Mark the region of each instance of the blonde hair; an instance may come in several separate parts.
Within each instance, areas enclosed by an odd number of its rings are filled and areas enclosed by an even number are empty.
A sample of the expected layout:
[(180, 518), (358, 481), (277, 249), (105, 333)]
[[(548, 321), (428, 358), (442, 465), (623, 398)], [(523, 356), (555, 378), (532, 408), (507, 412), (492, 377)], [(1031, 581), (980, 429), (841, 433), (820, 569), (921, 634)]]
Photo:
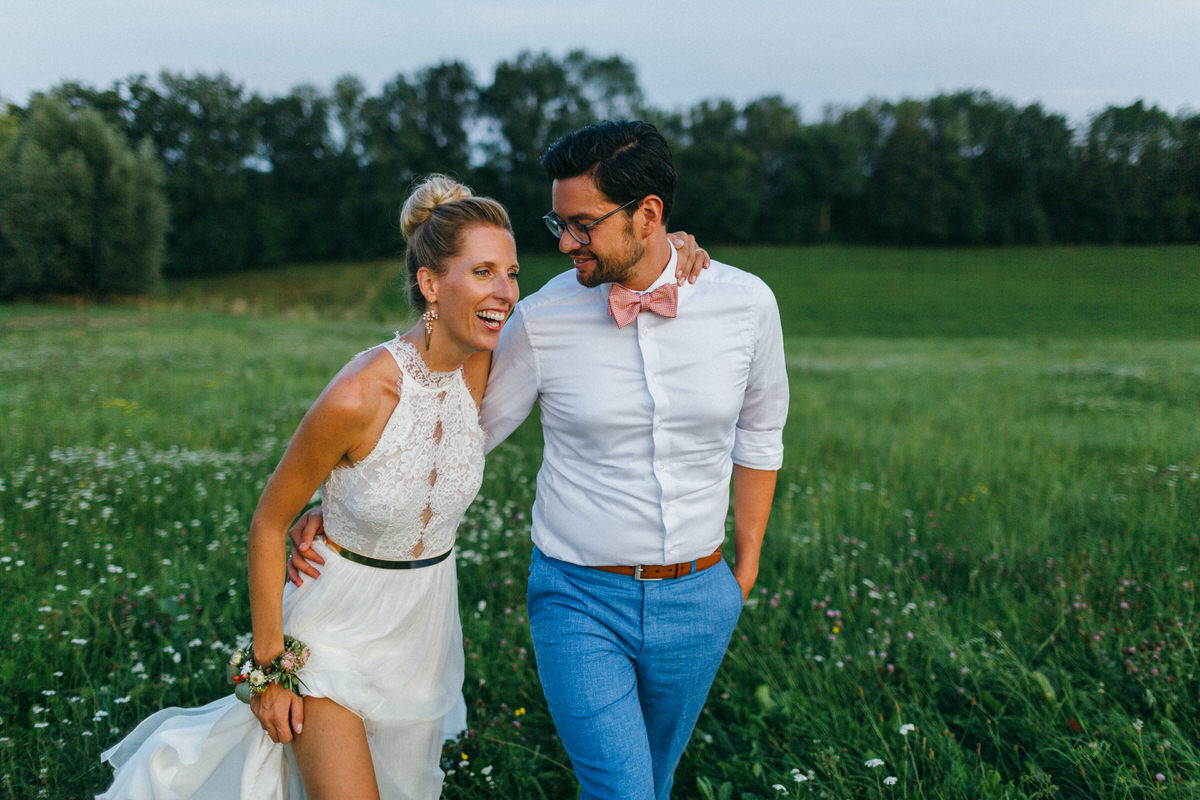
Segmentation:
[(446, 260), (458, 254), (463, 234), (469, 229), (478, 226), (492, 226), (511, 231), (511, 224), (504, 206), (491, 198), (474, 196), (469, 187), (445, 175), (435, 173), (428, 176), (414, 189), (402, 206), (399, 217), (401, 230), (407, 241), (405, 258), (408, 277), (410, 303), (419, 311), (425, 310), (427, 303), (417, 283), (417, 271), (423, 267), (438, 275), (444, 274)]

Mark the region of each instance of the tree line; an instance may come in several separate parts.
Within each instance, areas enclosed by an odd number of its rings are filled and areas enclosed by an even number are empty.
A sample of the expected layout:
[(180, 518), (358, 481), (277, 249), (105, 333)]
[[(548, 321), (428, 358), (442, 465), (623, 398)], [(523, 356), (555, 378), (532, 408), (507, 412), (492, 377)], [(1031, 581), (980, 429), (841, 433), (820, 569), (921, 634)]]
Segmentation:
[[(554, 246), (540, 225), (550, 197), (537, 157), (554, 138), (597, 119), (637, 117), (656, 123), (672, 144), (681, 178), (673, 222), (711, 243), (865, 242), (909, 245), (1018, 244), (1094, 242), (1156, 243), (1200, 241), (1200, 114), (1170, 113), (1142, 102), (1105, 109), (1079, 128), (1035, 103), (1022, 107), (983, 91), (965, 91), (919, 100), (873, 100), (855, 108), (829, 108), (818, 121), (804, 122), (797, 106), (776, 95), (739, 105), (727, 100), (704, 101), (687, 110), (663, 111), (646, 105), (633, 65), (619, 57), (598, 58), (577, 50), (562, 57), (525, 52), (498, 65), (488, 84), (479, 83), (465, 64), (452, 60), (396, 77), (374, 94), (355, 76), (342, 77), (327, 91), (305, 84), (279, 97), (250, 92), (226, 74), (132, 76), (103, 89), (69, 82), (34, 96), (26, 108), (10, 104), (0, 120), (0, 189), (13, 193), (40, 168), (71, 171), (50, 143), (39, 158), (30, 157), (27, 128), (48, 125), (45, 107), (55, 103), (69, 119), (90, 119), (84, 139), (115, 129), (143, 171), (140, 185), (163, 194), (170, 218), (163, 249), (167, 274), (226, 272), (287, 261), (392, 256), (401, 250), (396, 211), (414, 180), (431, 171), (449, 172), (508, 205), (521, 247)], [(13, 211), (0, 196), (0, 265), (11, 263), (35, 203)]]

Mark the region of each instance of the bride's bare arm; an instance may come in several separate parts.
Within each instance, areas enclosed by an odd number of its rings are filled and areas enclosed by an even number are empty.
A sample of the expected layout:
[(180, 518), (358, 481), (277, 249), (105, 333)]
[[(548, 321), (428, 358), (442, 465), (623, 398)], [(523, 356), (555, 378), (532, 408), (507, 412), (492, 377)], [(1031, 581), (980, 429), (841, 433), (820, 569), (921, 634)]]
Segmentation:
[[(283, 637), (281, 600), (284, 581), (279, 566), (286, 556), (285, 534), (291, 521), (301, 510), (330, 471), (360, 444), (380, 402), (368, 381), (361, 374), (337, 379), (325, 390), (304, 417), (262, 494), (250, 526), (248, 560), (254, 659), (260, 664), (268, 664), (283, 652)], [(277, 685), (273, 685), (251, 705), (264, 728), (274, 741), (287, 743), (302, 724), (302, 704), (297, 696)]]

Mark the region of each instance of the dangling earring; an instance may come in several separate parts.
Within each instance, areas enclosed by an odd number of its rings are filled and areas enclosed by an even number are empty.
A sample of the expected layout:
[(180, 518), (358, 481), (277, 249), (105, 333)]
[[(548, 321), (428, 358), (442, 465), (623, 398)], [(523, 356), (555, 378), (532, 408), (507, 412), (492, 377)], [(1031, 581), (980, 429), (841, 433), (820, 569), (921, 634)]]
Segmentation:
[(431, 336), (433, 329), (432, 321), (439, 319), (437, 310), (433, 307), (430, 307), (423, 313), (421, 318), (425, 324), (425, 340), (426, 350), (428, 350), (430, 345)]

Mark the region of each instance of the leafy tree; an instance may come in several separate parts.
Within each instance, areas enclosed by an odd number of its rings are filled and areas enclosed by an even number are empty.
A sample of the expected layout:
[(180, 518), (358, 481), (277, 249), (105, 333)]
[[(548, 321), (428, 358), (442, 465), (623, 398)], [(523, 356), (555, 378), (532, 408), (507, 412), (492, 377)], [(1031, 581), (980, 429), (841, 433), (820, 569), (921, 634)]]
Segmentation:
[(66, 82), (49, 93), (76, 108), (95, 108), (123, 131), (128, 141), (137, 146), (146, 141), (158, 155), (165, 173), (165, 187), (173, 222), (168, 237), (165, 271), (174, 275), (235, 271), (262, 261), (263, 242), (258, 233), (258, 202), (254, 196), (249, 165), (256, 153), (255, 128), (250, 101), (241, 86), (224, 74), (187, 76), (163, 71), (155, 82), (142, 75), (134, 75), (104, 91)]
[(782, 242), (815, 239), (818, 225), (819, 205), (809, 168), (813, 162), (810, 146), (796, 108), (776, 95), (761, 98), (746, 105), (742, 113), (744, 132), (742, 136), (743, 144), (757, 158), (761, 184), (760, 200), (753, 233), (757, 240)]
[(752, 241), (763, 205), (766, 183), (760, 155), (748, 147), (740, 130), (742, 126), (741, 115), (732, 103), (723, 100), (715, 103), (703, 102), (691, 111), (684, 143), (674, 155), (680, 178), (677, 194), (676, 220), (685, 220), (687, 227), (701, 237), (718, 241), (743, 242)]
[(341, 254), (342, 240), (339, 229), (338, 199), (346, 189), (344, 176), (339, 172), (330, 127), (332, 111), (330, 100), (311, 85), (292, 88), (286, 96), (272, 99), (252, 98), (248, 105), (255, 130), (256, 157), (250, 162), (254, 169), (249, 175), (254, 190), (258, 261), (272, 263), (289, 258), (313, 260), (333, 258)]
[(0, 236), (6, 243), (0, 278), (0, 294), (8, 296), (22, 292), (53, 291), (93, 294), (107, 292), (142, 292), (151, 288), (160, 280), (168, 209), (161, 190), (161, 171), (152, 153), (145, 148), (134, 151), (96, 109), (74, 109), (54, 97), (35, 98), (12, 138), (0, 142)]
[(237, 271), (260, 261), (256, 208), (248, 166), (258, 151), (250, 103), (242, 87), (224, 74), (189, 76), (162, 71), (157, 86), (138, 76), (126, 83), (127, 131), (133, 141), (149, 140), (163, 162), (173, 225), (168, 241), (169, 256), (164, 270), (172, 274), (196, 274)]
[(1175, 173), (1177, 194), (1170, 202), (1177, 207), (1172, 216), (1176, 221), (1169, 233), (1173, 241), (1200, 241), (1200, 114), (1181, 114), (1174, 119), (1178, 138), (1178, 147), (1175, 153), (1173, 169)]
[(396, 233), (391, 217), (375, 204), (369, 171), (371, 164), (367, 149), (369, 132), (365, 111), (369, 98), (365, 85), (356, 77), (348, 75), (340, 78), (334, 84), (330, 100), (333, 111), (332, 133), (334, 148), (330, 172), (337, 176), (338, 193), (334, 220), (339, 230), (339, 254), (344, 257), (359, 258), (395, 253)]
[[(18, 108), (14, 105), (5, 103), (3, 111), (0, 115), (0, 154), (4, 153), (10, 142), (14, 141), (17, 135), (19, 124)], [(12, 248), (0, 229), (0, 292), (5, 282), (5, 276), (14, 255)], [(0, 181), (2, 181), (2, 173), (0, 173)], [(5, 163), (0, 159), (0, 164)]]
[(906, 244), (967, 243), (978, 241), (982, 233), (983, 201), (978, 185), (971, 174), (964, 149), (961, 115), (936, 107), (931, 110), (919, 101), (905, 101), (897, 106), (884, 108), (889, 117), (879, 128), (889, 130), (865, 189), (864, 206), (878, 240)]
[(638, 83), (634, 66), (620, 57), (596, 58), (581, 50), (572, 50), (565, 58), (563, 64), (568, 80), (577, 90), (591, 119), (585, 120), (581, 124), (604, 120), (615, 120), (640, 118), (643, 108), (644, 96)]
[(0, 147), (15, 139), (17, 134), (20, 119), (18, 114), (19, 110), (16, 106), (6, 103), (2, 110), (0, 110)]
[(817, 211), (817, 237), (821, 239), (840, 239), (851, 238), (850, 221), (852, 217), (851, 209), (860, 204), (866, 176), (863, 170), (863, 153), (867, 146), (866, 140), (856, 126), (828, 116), (823, 122), (806, 127), (803, 132), (807, 157), (807, 170), (809, 174), (809, 189), (814, 200), (820, 202)]
[[(521, 245), (552, 247), (538, 220), (549, 202), (539, 156), (561, 134), (603, 118), (641, 118), (656, 123), (674, 149), (681, 177), (675, 221), (709, 241), (797, 242), (839, 240), (924, 244), (1090, 241), (1166, 242), (1200, 240), (1200, 117), (1174, 116), (1141, 102), (1104, 110), (1082, 131), (1036, 104), (1021, 108), (981, 91), (964, 91), (896, 104), (874, 99), (857, 108), (827, 109), (816, 123), (804, 124), (797, 108), (775, 94), (739, 106), (717, 99), (669, 112), (646, 107), (633, 66), (619, 57), (598, 58), (578, 49), (561, 58), (526, 51), (498, 66), (489, 85), (480, 85), (461, 61), (445, 62), (393, 80), (372, 95), (356, 77), (344, 76), (328, 92), (306, 85), (274, 98), (248, 94), (227, 76), (135, 75), (102, 90), (67, 82), (49, 92), (75, 110), (94, 108), (136, 147), (146, 142), (161, 157), (174, 220), (165, 268), (174, 274), (231, 270), (283, 260), (393, 255), (401, 248), (395, 213), (412, 182), (430, 171), (448, 172), (508, 204)], [(11, 136), (20, 108), (0, 118), (0, 140)]]
[[(1010, 193), (1008, 213), (993, 216), (1006, 220), (1002, 228), (993, 224), (992, 241), (1007, 241), (1041, 243), (1065, 238), (1069, 199), (1069, 187), (1074, 180), (1077, 167), (1072, 144), (1073, 134), (1064, 116), (1045, 112), (1038, 103), (1023, 108), (1008, 123), (1008, 149), (995, 144), (988, 147), (987, 152), (998, 164), (997, 169), (1007, 169), (1021, 176), (1015, 192)], [(984, 190), (993, 206), (997, 203), (996, 193), (985, 184)]]
[(431, 172), (444, 172), (464, 180), (470, 179), (470, 151), (469, 132), (474, 128), (478, 89), (470, 69), (460, 62), (446, 62), (420, 71), (411, 80), (400, 74), (385, 86), (379, 96), (363, 98), (360, 109), (362, 184), (357, 195), (349, 198), (348, 216), (361, 220), (360, 230), (373, 253), (397, 253), (401, 246), (397, 217), (398, 210), (414, 181)]
[(1162, 233), (1156, 229), (1161, 218), (1161, 206), (1166, 194), (1170, 194), (1169, 155), (1176, 145), (1171, 117), (1156, 107), (1146, 107), (1141, 100), (1125, 107), (1111, 107), (1094, 117), (1088, 131), (1084, 160), (1093, 182), (1091, 187), (1096, 199), (1092, 206), (1100, 217), (1093, 225), (1108, 225), (1118, 241), (1157, 241)]
[(479, 91), (470, 68), (461, 62), (451, 61), (418, 71), (413, 82), (417, 107), (422, 111), (415, 120), (415, 131), (422, 144), (422, 172), (440, 171), (465, 176), (469, 169), (469, 134), (474, 124)]
[(557, 138), (577, 128), (605, 118), (623, 117), (641, 107), (642, 96), (631, 65), (619, 58), (597, 59), (578, 49), (559, 61), (546, 53), (523, 52), (513, 60), (498, 64), (491, 85), (480, 93), (481, 122), (493, 133), (483, 148), (484, 161), (477, 173), (482, 191), (495, 195), (507, 205), (520, 243), (550, 243), (539, 220), (549, 204), (545, 178), (539, 160), (546, 147)]
[(744, 144), (761, 162), (763, 191), (755, 236), (761, 242), (802, 242), (826, 240), (834, 237), (833, 212), (835, 204), (855, 202), (863, 184), (860, 163), (861, 139), (850, 126), (839, 125), (829, 114), (824, 122), (804, 126), (797, 109), (778, 96), (769, 96), (752, 101), (743, 110)]

